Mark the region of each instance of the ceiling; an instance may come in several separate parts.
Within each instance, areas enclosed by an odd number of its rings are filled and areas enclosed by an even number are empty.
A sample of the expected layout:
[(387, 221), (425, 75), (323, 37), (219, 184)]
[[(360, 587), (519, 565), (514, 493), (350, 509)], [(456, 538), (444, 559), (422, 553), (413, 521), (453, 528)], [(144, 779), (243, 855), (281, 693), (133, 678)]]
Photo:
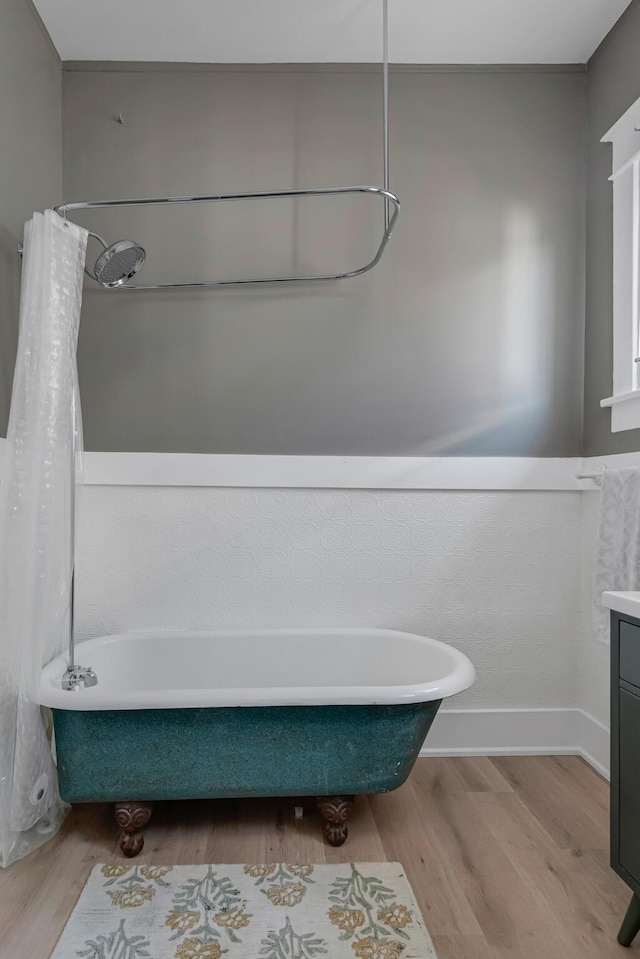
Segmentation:
[[(63, 60), (226, 62), (371, 62), (381, 59), (381, 0), (107, 0), (33, 0)], [(389, 0), (390, 60), (397, 63), (478, 64), (505, 63), (585, 63), (627, 7), (631, 0)]]

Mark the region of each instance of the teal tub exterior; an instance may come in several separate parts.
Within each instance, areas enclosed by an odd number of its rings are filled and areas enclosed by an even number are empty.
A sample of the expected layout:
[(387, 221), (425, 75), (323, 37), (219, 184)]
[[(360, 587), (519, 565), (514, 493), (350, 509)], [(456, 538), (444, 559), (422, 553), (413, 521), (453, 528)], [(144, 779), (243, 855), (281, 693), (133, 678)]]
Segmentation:
[(61, 797), (69, 802), (144, 801), (188, 799), (287, 796), (322, 796), (388, 792), (402, 785), (408, 777), (440, 705), (440, 701), (405, 705), (353, 705), (113, 710), (53, 710)]

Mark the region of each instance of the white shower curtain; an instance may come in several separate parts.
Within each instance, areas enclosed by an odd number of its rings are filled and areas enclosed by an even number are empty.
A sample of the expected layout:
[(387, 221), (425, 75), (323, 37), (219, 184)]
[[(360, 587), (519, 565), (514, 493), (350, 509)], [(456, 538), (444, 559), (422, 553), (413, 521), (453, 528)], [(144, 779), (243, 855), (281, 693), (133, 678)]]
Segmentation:
[(59, 798), (56, 773), (42, 712), (37, 702), (40, 667), (63, 649), (67, 641), (71, 568), (70, 529), (70, 495), (81, 438), (76, 358), (87, 232), (48, 211), (35, 215), (25, 227), (19, 338), (7, 440), (4, 445), (0, 475), (0, 865), (6, 866), (30, 852), (53, 835), (64, 818), (65, 807)]

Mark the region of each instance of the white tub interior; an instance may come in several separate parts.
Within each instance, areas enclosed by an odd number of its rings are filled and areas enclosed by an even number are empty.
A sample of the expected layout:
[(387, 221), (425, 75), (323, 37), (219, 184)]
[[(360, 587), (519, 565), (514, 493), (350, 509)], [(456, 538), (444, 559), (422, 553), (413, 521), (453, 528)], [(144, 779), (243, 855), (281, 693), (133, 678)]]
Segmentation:
[(375, 629), (245, 630), (186, 632), (143, 632), (101, 637), (77, 644), (77, 663), (93, 667), (99, 678), (98, 686), (69, 693), (60, 688), (60, 679), (66, 667), (65, 656), (59, 657), (43, 669), (40, 703), (57, 708), (94, 709), (174, 708), (178, 707), (361, 704), (383, 704), (425, 702), (450, 696), (470, 686), (475, 678), (473, 667), (465, 655), (442, 642), (407, 633)]

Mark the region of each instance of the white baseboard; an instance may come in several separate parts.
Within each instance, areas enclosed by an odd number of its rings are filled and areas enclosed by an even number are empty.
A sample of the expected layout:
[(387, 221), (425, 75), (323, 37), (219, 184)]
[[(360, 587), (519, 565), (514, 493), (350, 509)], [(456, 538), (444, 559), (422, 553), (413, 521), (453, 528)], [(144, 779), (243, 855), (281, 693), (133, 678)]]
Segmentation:
[(609, 728), (580, 708), (542, 708), (535, 709), (440, 710), (420, 754), (422, 757), (437, 756), (561, 755), (579, 755), (603, 776), (609, 779)]
[(578, 710), (579, 716), (578, 730), (579, 734), (579, 754), (606, 779), (610, 779), (610, 728), (599, 720), (582, 710)]

